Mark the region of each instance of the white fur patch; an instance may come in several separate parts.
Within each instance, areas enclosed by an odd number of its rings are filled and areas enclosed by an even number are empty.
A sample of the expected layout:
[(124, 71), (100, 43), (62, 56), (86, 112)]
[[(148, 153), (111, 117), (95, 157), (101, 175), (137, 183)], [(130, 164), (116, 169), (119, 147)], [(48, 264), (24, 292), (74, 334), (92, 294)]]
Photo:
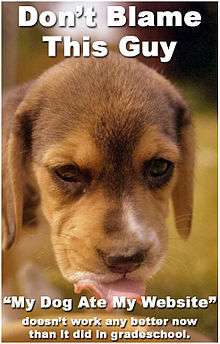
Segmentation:
[(157, 234), (152, 228), (148, 233), (147, 237), (148, 239), (149, 244), (152, 243), (156, 249), (160, 246), (160, 242), (158, 238)]
[(144, 243), (146, 240), (146, 232), (140, 222), (139, 222), (131, 205), (129, 202), (125, 201), (123, 204), (123, 216), (125, 224), (126, 229), (132, 233), (141, 243)]

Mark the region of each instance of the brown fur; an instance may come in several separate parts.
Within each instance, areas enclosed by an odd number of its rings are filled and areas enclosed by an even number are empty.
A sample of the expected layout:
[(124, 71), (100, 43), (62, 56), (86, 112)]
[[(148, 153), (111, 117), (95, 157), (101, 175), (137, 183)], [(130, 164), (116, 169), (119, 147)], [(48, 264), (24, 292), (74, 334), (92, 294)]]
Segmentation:
[[(157, 270), (166, 252), (167, 233), (165, 222), (168, 212), (168, 199), (173, 198), (177, 227), (182, 237), (187, 237), (190, 232), (192, 213), (194, 149), (192, 120), (184, 101), (174, 87), (164, 78), (151, 69), (136, 61), (128, 60), (113, 54), (103, 60), (93, 59), (76, 60), (68, 59), (48, 70), (35, 81), (18, 92), (17, 88), (6, 101), (4, 112), (5, 119), (4, 162), (4, 217), (5, 247), (10, 247), (26, 222), (31, 223), (36, 217), (35, 209), (40, 208), (51, 229), (51, 235), (57, 262), (64, 276), (71, 282), (79, 279), (80, 274), (93, 274), (106, 281), (115, 280), (116, 274), (110, 273), (97, 252), (101, 250), (110, 255), (132, 255), (138, 250), (147, 250), (147, 260), (137, 270), (129, 274), (131, 278), (150, 276)], [(161, 187), (154, 188), (144, 180), (142, 170), (144, 162), (155, 157), (160, 157), (172, 161), (175, 166), (173, 176)], [(76, 192), (67, 188), (54, 178), (52, 170), (55, 166), (69, 163), (77, 163), (81, 170), (88, 174), (89, 180)]]

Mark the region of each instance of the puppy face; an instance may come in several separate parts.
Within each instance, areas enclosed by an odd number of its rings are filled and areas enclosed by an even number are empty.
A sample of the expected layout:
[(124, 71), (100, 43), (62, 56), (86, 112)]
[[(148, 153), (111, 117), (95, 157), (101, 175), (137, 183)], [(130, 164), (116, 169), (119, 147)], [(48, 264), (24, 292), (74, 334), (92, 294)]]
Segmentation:
[[(183, 212), (190, 209), (192, 197), (191, 186), (193, 158), (191, 147), (185, 141), (187, 129), (191, 133), (191, 121), (180, 96), (168, 82), (152, 70), (137, 62), (129, 61), (114, 55), (103, 60), (84, 60), (77, 62), (73, 59), (69, 59), (48, 71), (36, 81), (17, 110), (17, 130), (13, 139), (22, 137), (25, 148), (25, 163), (31, 176), (31, 185), (40, 198), (40, 206), (51, 228), (51, 236), (58, 264), (64, 276), (71, 282), (88, 281), (111, 282), (125, 278), (129, 280), (143, 280), (152, 275), (158, 268), (165, 255), (167, 244), (167, 233), (165, 222), (168, 211), (168, 202), (171, 197), (178, 199), (186, 183), (185, 196), (181, 199), (185, 203)], [(177, 214), (177, 225), (183, 234), (188, 232), (190, 225), (190, 218)], [(175, 208), (178, 213), (179, 206), (177, 201)], [(180, 180), (183, 173), (186, 182)]]

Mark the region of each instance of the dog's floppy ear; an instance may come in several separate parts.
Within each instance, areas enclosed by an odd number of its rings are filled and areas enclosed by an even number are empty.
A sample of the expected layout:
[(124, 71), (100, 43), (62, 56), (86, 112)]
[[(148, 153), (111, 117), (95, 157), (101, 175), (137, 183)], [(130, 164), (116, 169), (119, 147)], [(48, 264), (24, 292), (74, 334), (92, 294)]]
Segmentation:
[(26, 165), (27, 155), (31, 147), (31, 132), (32, 120), (31, 115), (19, 110), (20, 105), (24, 96), (27, 86), (21, 90), (16, 88), (7, 99), (3, 111), (3, 120), (4, 124), (3, 135), (3, 248), (10, 248), (14, 241), (15, 240), (16, 232), (20, 230), (23, 224), (24, 216), (24, 202), (27, 202), (28, 189), (27, 184)]
[(8, 142), (6, 147), (6, 151), (2, 154), (5, 154), (3, 172), (3, 223), (3, 248), (9, 248), (15, 240), (15, 235), (16, 231), (20, 229), (22, 225), (23, 199), (23, 184), (24, 176), (23, 178), (22, 159), (22, 143), (19, 137), (13, 133), (10, 133)]
[(187, 238), (189, 234), (191, 229), (193, 208), (193, 204), (194, 160), (194, 131), (192, 122), (191, 113), (185, 105), (181, 105), (176, 112), (176, 125), (178, 144), (180, 148), (180, 160), (178, 168), (178, 172), (176, 184), (174, 188), (172, 196), (174, 208), (175, 216), (176, 227), (179, 233), (183, 238)]

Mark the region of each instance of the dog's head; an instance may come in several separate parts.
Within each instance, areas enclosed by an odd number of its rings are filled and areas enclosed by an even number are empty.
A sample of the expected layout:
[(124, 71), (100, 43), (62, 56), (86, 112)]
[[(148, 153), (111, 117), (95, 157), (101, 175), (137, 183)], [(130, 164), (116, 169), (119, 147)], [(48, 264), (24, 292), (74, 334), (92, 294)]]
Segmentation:
[(193, 133), (191, 117), (181, 97), (175, 89), (167, 80), (151, 69), (138, 62), (113, 55), (101, 60), (95, 59), (74, 60), (69, 59), (50, 69), (34, 82), (16, 111), (8, 144), (7, 156), (6, 225), (6, 230), (9, 234), (9, 243), (13, 241), (15, 230), (21, 228), (25, 217), (25, 208), (30, 207), (27, 190), (31, 188), (50, 226), (53, 245), (58, 264), (64, 276), (80, 288), (89, 287), (100, 293), (109, 286), (113, 289), (128, 281), (140, 281), (149, 277), (157, 270), (165, 255), (167, 244), (167, 233), (165, 222), (168, 211), (169, 198), (173, 199), (176, 218), (176, 225), (182, 237), (187, 237), (190, 231), (192, 211), (193, 157)]

